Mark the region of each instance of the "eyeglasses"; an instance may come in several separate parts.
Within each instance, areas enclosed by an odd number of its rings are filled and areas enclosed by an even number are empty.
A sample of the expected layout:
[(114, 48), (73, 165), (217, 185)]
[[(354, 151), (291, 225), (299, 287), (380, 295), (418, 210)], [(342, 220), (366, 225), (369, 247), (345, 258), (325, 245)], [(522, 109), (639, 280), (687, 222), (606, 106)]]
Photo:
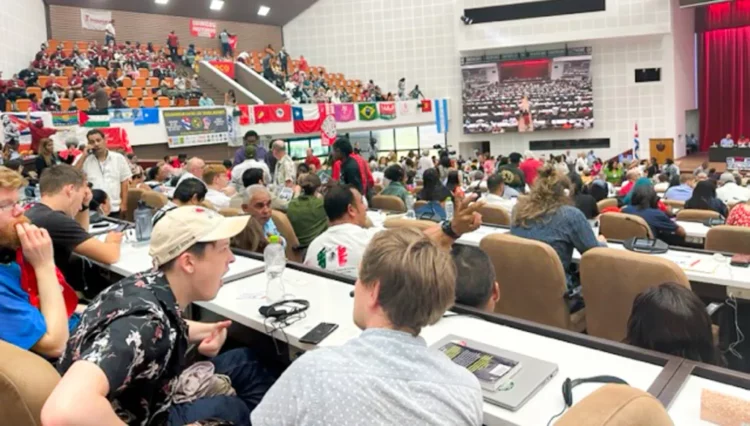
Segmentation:
[(23, 201), (14, 202), (1, 205), (0, 206), (0, 212), (7, 212), (11, 211), (17, 207), (23, 207), (23, 203), (27, 200), (23, 200)]

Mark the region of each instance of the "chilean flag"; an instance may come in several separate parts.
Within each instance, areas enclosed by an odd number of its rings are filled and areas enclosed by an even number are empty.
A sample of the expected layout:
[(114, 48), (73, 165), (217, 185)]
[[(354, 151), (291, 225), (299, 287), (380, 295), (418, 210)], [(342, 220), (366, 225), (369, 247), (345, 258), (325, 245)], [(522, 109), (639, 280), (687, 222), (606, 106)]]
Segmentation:
[(294, 128), (294, 133), (302, 134), (315, 133), (321, 132), (322, 126), (328, 115), (328, 109), (326, 108), (326, 104), (321, 103), (319, 104), (306, 104), (292, 107), (292, 113)]

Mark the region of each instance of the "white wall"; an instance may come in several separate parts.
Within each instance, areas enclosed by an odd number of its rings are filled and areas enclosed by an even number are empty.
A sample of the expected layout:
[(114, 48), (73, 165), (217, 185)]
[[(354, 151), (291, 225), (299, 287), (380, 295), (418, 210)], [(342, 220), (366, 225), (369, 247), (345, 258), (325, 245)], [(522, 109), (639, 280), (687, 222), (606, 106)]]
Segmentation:
[[(639, 125), (642, 156), (648, 156), (648, 138), (675, 138), (684, 127), (684, 107), (688, 102), (683, 97), (688, 78), (675, 75), (675, 68), (686, 69), (682, 66), (694, 44), (683, 36), (693, 29), (692, 12), (675, 10), (665, 0), (607, 0), (607, 11), (601, 12), (465, 26), (458, 20), (464, 8), (517, 3), (528, 0), (359, 0), (320, 0), (283, 28), (285, 44), (292, 55), (304, 55), (311, 64), (322, 65), (334, 72), (342, 72), (349, 78), (372, 79), (386, 91), (394, 91), (398, 78), (407, 77), (407, 87), (417, 82), (427, 97), (452, 97), (449, 145), (489, 140), (494, 155), (526, 150), (529, 140), (610, 137), (611, 149), (597, 151), (604, 158), (632, 148), (635, 122)], [(464, 135), (461, 129), (461, 88), (460, 57), (495, 51), (515, 51), (565, 45), (593, 46), (592, 72), (596, 126), (593, 130), (537, 132), (533, 134)], [(642, 67), (662, 67), (662, 82), (635, 85), (634, 69)], [(680, 35), (672, 37), (672, 25), (680, 29)], [(460, 152), (468, 152), (471, 148), (459, 147)], [(681, 113), (682, 125), (675, 123)]]
[[(678, 1), (672, 0), (672, 19), (673, 29), (671, 37), (674, 48), (674, 85), (675, 89), (674, 101), (675, 126), (674, 130), (675, 138), (675, 157), (684, 156), (686, 151), (685, 136), (691, 132), (688, 128), (685, 111), (697, 109), (696, 86), (696, 74), (695, 63), (696, 59), (694, 25), (695, 14), (693, 9), (680, 9)], [(693, 130), (692, 133), (698, 134), (698, 130)]]
[(3, 79), (9, 79), (14, 74), (27, 67), (39, 50), (41, 43), (47, 40), (46, 18), (43, 0), (0, 0), (0, 69), (3, 73)]

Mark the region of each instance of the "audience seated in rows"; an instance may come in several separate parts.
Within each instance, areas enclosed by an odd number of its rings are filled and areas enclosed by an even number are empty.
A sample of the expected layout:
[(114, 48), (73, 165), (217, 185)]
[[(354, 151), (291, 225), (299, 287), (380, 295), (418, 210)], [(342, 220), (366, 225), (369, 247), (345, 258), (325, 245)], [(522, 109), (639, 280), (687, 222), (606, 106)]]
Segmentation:
[[(0, 167), (0, 253), (3, 259), (0, 267), (0, 339), (26, 350), (30, 350), (48, 359), (56, 359), (62, 354), (70, 333), (80, 318), (74, 313), (78, 299), (73, 289), (57, 275), (51, 237), (47, 230), (30, 224), (19, 203), (19, 190), (26, 184), (20, 174), (5, 167)], [(29, 276), (30, 271), (35, 277)]]
[(635, 298), (630, 318), (628, 322), (626, 342), (632, 345), (695, 361), (722, 366), (724, 362), (721, 353), (714, 343), (712, 331), (712, 323), (703, 303), (695, 293), (685, 286), (673, 283), (667, 283), (647, 289)]
[(548, 244), (556, 251), (563, 265), (569, 290), (573, 291), (579, 287), (579, 279), (576, 272), (571, 269), (573, 250), (576, 249), (582, 254), (595, 247), (606, 246), (606, 239), (602, 236), (596, 236), (582, 212), (573, 206), (573, 202), (566, 192), (570, 187), (570, 182), (567, 176), (561, 175), (553, 166), (547, 165), (539, 171), (538, 179), (527, 196), (519, 198), (512, 218), (511, 229), (511, 234), (515, 236), (537, 240)]
[(622, 209), (622, 213), (632, 214), (640, 217), (646, 221), (655, 237), (664, 241), (671, 245), (678, 245), (684, 243), (684, 239), (686, 235), (686, 231), (670, 219), (665, 212), (658, 208), (659, 199), (649, 181), (647, 184), (637, 185), (631, 193), (630, 203)]
[(400, 165), (394, 164), (387, 167), (384, 172), (384, 178), (388, 180), (388, 184), (378, 195), (394, 196), (399, 198), (403, 201), (405, 206), (407, 205), (407, 199), (410, 194), (405, 185), (406, 179), (406, 174), (404, 168)]
[(725, 218), (728, 214), (728, 210), (726, 205), (721, 200), (716, 197), (716, 184), (711, 179), (697, 183), (690, 199), (685, 202), (685, 209), (694, 209), (715, 211)]
[(665, 200), (682, 201), (688, 201), (692, 197), (694, 189), (696, 185), (696, 176), (687, 174), (680, 176), (680, 185), (671, 187), (665, 192), (664, 197)]
[[(186, 424), (217, 417), (236, 425), (249, 425), (250, 412), (256, 407), (273, 383), (273, 377), (247, 348), (230, 350), (219, 355), (232, 322), (201, 323), (183, 319), (181, 311), (195, 301), (206, 301), (214, 298), (222, 285), (222, 277), (235, 258), (229, 246), (230, 239), (242, 231), (247, 223), (248, 217), (224, 218), (212, 211), (192, 206), (179, 208), (169, 213), (154, 227), (149, 254), (154, 258), (155, 270), (127, 277), (101, 292), (84, 311), (79, 325), (72, 334), (58, 365), (62, 378), (42, 409), (42, 423), (78, 425), (126, 422), (133, 424)], [(197, 353), (209, 358), (214, 373), (227, 375), (228, 381), (222, 384), (214, 397), (200, 398), (180, 376), (187, 371), (205, 371), (206, 365), (187, 366), (186, 356), (190, 344), (197, 345)], [(78, 401), (87, 401), (87, 410), (81, 410)]]
[(80, 171), (69, 165), (61, 164), (46, 169), (40, 179), (41, 202), (31, 207), (25, 214), (33, 224), (48, 231), (53, 243), (55, 263), (62, 271), (66, 279), (76, 290), (83, 291), (87, 287), (96, 284), (83, 282), (80, 263), (71, 263), (71, 253), (75, 253), (97, 262), (108, 264), (116, 263), (120, 258), (122, 234), (117, 232), (108, 233), (103, 242), (89, 234), (89, 206), (92, 196), (91, 190), (87, 184), (86, 176)]
[[(252, 414), (252, 423), (257, 426), (301, 423), (334, 418), (339, 423), (356, 423), (366, 419), (375, 423), (392, 424), (443, 423), (448, 424), (481, 425), (483, 416), (482, 391), (476, 378), (464, 368), (457, 366), (437, 351), (428, 348), (423, 338), (418, 337), (422, 328), (436, 323), (455, 300), (456, 269), (447, 250), (417, 230), (405, 228), (383, 231), (372, 238), (365, 252), (360, 254), (361, 264), (358, 279), (354, 287), (354, 323), (364, 331), (361, 335), (338, 347), (322, 348), (305, 353), (285, 371)], [(361, 198), (355, 189), (342, 188), (338, 191), (351, 193), (348, 207)], [(342, 404), (342, 398), (349, 400), (352, 404)], [(392, 404), (395, 395), (399, 404)]]
[(190, 178), (183, 181), (176, 187), (171, 200), (165, 205), (156, 211), (151, 221), (155, 225), (169, 212), (183, 206), (198, 206), (202, 204), (206, 198), (208, 189), (202, 181), (196, 178)]
[(324, 201), (318, 191), (321, 185), (320, 178), (314, 173), (303, 175), (299, 180), (299, 184), (302, 190), (301, 194), (289, 202), (288, 208), (286, 214), (293, 228), (301, 247), (308, 247), (312, 241), (328, 229), (328, 218), (324, 206)]

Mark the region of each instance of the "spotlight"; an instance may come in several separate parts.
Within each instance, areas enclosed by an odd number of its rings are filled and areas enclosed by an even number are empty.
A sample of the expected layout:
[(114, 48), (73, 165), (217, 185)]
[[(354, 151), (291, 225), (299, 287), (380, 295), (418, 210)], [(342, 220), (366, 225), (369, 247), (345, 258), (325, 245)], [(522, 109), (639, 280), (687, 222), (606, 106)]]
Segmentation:
[(473, 19), (469, 18), (464, 15), (463, 14), (460, 18), (462, 22), (466, 25), (470, 25), (473, 23)]

